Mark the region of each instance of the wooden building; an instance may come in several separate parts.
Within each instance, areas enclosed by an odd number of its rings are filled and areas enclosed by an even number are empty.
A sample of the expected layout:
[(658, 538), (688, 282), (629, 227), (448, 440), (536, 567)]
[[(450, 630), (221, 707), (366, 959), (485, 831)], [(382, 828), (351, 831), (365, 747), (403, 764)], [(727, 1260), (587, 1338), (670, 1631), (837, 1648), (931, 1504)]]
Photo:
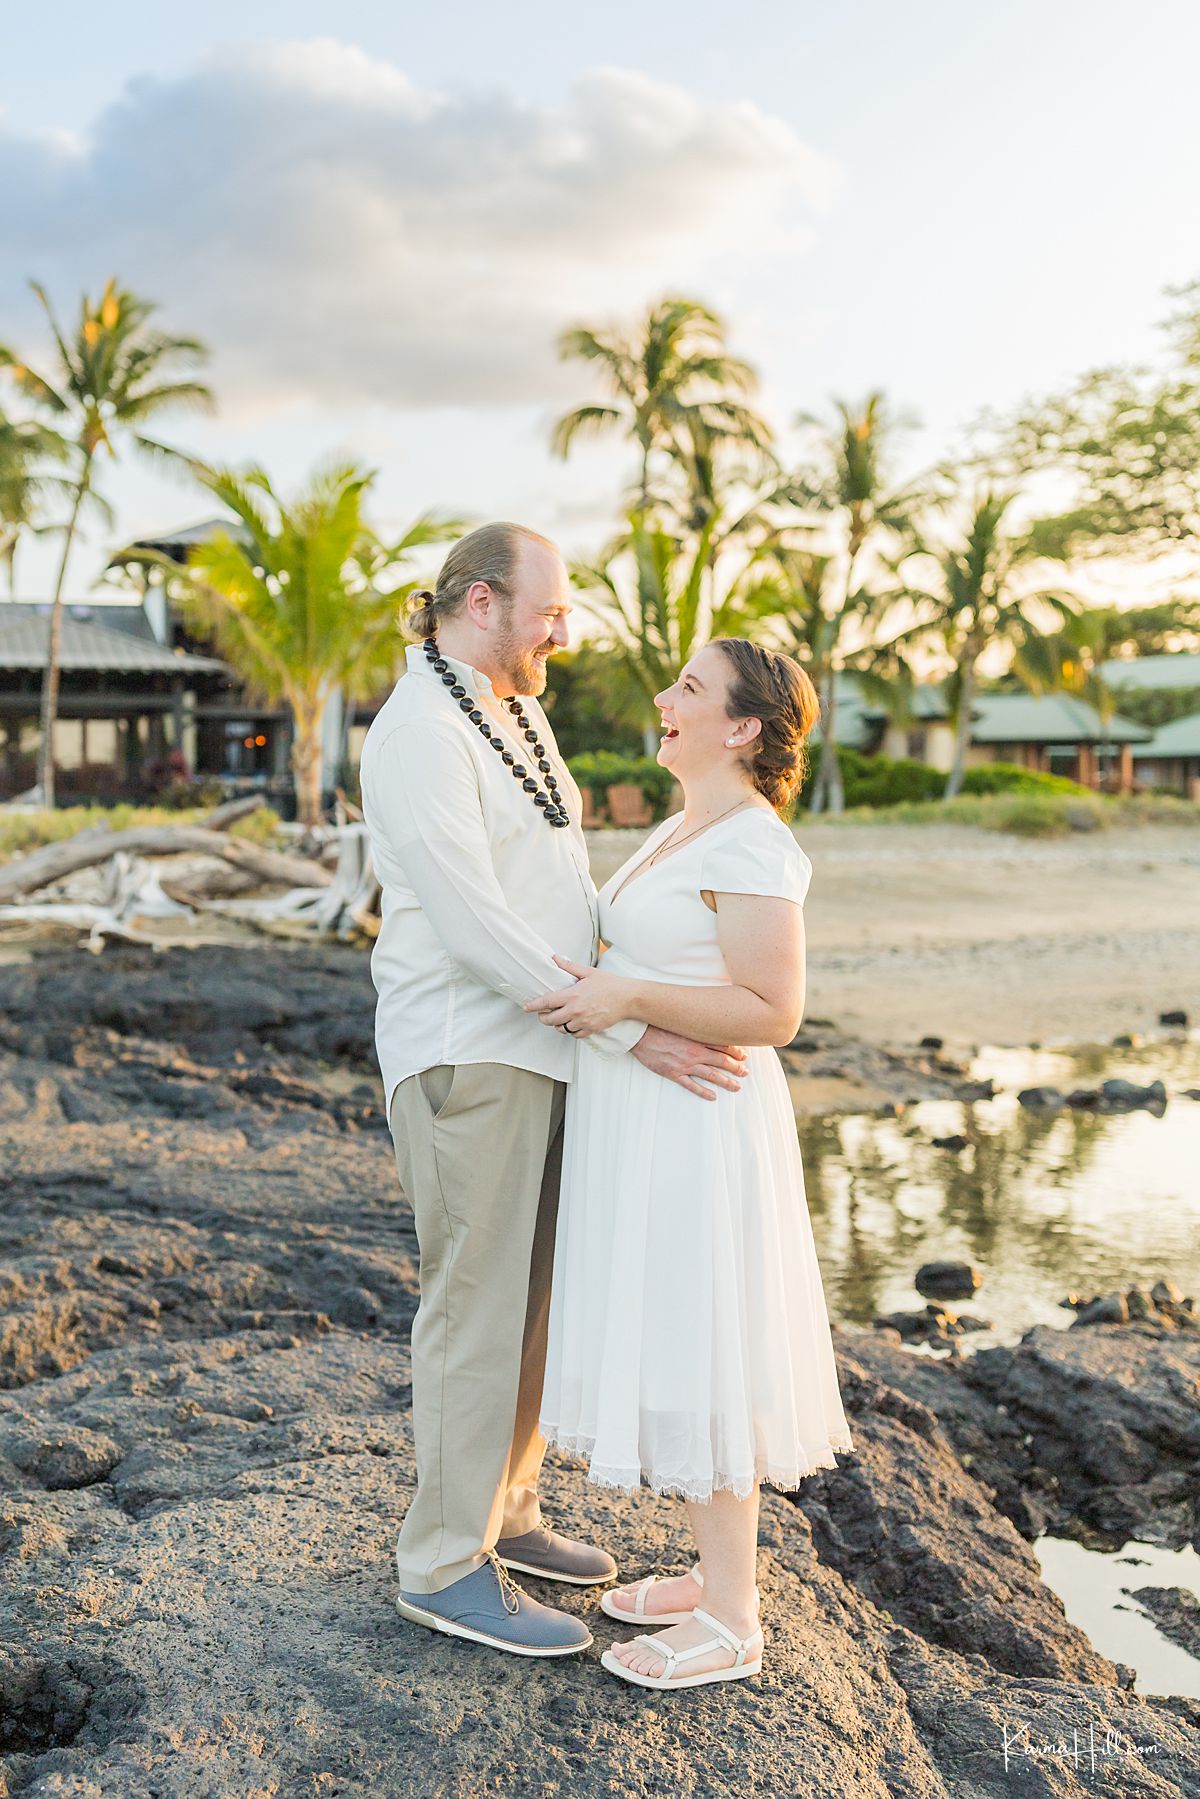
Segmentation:
[(1134, 763), (1139, 784), (1200, 802), (1200, 711), (1171, 721), (1159, 727), (1148, 741), (1133, 748)]
[(987, 760), (1010, 762), (1042, 773), (1061, 775), (1089, 787), (1128, 793), (1134, 778), (1133, 747), (1149, 741), (1152, 732), (1115, 712), (1104, 720), (1094, 706), (1073, 695), (1059, 692), (1034, 695), (1022, 692), (991, 692), (979, 695), (973, 707), (968, 766)]
[[(1067, 693), (981, 692), (974, 700), (966, 756), (966, 767), (1001, 761), (1044, 773), (1062, 775), (1090, 787), (1129, 792), (1134, 782), (1133, 749), (1150, 741), (1151, 731), (1114, 712), (1106, 722), (1092, 705)], [(867, 753), (914, 759), (948, 772), (953, 758), (954, 730), (943, 690), (937, 682), (920, 685), (913, 696), (913, 720), (902, 725), (891, 721), (883, 708), (864, 701), (852, 674), (838, 676), (838, 741)]]
[[(218, 693), (230, 673), (220, 659), (167, 647), (156, 640), (141, 607), (101, 607), (80, 603), (63, 608), (59, 700), (54, 744), (59, 794), (63, 802), (146, 797), (185, 765), (196, 766), (198, 709)], [(49, 642), (50, 606), (0, 602), (0, 798), (8, 799), (29, 790), (35, 782), (41, 693)]]

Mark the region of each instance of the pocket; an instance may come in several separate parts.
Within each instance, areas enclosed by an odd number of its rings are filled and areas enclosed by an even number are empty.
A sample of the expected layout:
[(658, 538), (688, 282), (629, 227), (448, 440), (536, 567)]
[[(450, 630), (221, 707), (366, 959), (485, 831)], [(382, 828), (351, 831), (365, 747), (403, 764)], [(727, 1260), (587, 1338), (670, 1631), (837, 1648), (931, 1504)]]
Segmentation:
[(436, 1121), (445, 1111), (450, 1100), (458, 1071), (457, 1065), (443, 1065), (434, 1066), (421, 1072), (418, 1077), (422, 1090), (430, 1107), (432, 1120)]

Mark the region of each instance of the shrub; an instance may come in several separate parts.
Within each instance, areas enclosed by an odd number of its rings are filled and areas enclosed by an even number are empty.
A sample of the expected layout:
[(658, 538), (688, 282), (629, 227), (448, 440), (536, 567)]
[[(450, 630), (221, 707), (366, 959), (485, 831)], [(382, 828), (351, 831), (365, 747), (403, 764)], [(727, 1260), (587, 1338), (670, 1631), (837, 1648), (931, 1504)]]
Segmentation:
[[(967, 826), (1030, 836), (1053, 836), (1105, 827), (1120, 820), (1124, 813), (1114, 798), (1089, 794), (1015, 793), (960, 795), (951, 800), (914, 801), (883, 807), (862, 807), (845, 812), (840, 820), (825, 815), (812, 821), (813, 826), (847, 824), (887, 826), (891, 824)], [(1192, 808), (1193, 814), (1200, 813), (1200, 808)]]
[(1018, 794), (1004, 798), (1003, 804), (993, 807), (982, 821), (991, 828), (1029, 837), (1066, 835), (1072, 827), (1066, 803), (1056, 796), (1033, 794)]
[(1040, 772), (1004, 762), (996, 762), (974, 766), (965, 770), (961, 793), (982, 794), (1015, 792), (1080, 794), (1091, 791), (1068, 778)]
[[(945, 773), (918, 761), (866, 754), (840, 745), (837, 754), (842, 772), (846, 809), (868, 806), (887, 807), (943, 798), (947, 777)], [(1008, 763), (988, 763), (966, 769), (960, 793), (971, 795), (1002, 793), (1083, 793), (1089, 791), (1064, 777), (1043, 774)], [(819, 755), (803, 791), (809, 793)]]
[(579, 786), (589, 789), (598, 808), (605, 804), (608, 786), (626, 781), (639, 786), (657, 821), (665, 815), (675, 781), (670, 772), (651, 757), (628, 757), (609, 751), (593, 751), (578, 755), (568, 760), (568, 768)]
[(278, 842), (278, 828), (281, 822), (279, 814), (268, 806), (263, 806), (233, 823), (228, 830), (228, 836), (244, 839), (261, 847), (270, 847)]

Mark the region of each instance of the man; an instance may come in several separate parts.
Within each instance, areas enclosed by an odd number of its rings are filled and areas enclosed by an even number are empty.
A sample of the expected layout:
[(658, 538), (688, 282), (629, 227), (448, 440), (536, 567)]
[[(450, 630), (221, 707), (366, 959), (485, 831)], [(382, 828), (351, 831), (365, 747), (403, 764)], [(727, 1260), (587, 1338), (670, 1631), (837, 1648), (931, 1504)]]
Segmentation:
[[(422, 1294), (412, 1333), (413, 1407), (418, 1483), (396, 1545), (402, 1615), (439, 1630), (524, 1655), (573, 1654), (593, 1640), (580, 1619), (531, 1600), (511, 1579), (510, 1569), (576, 1585), (604, 1584), (618, 1572), (612, 1556), (545, 1527), (536, 1491), (545, 1445), (538, 1431), (566, 1093), (577, 1045), (521, 1008), (528, 998), (570, 983), (552, 954), (590, 964), (597, 954), (596, 902), (580, 820), (581, 800), (535, 696), (545, 690), (547, 658), (568, 642), (569, 584), (556, 546), (524, 527), (499, 522), (471, 532), (449, 552), (433, 591), (416, 596), (407, 671), (368, 730), (361, 763), (363, 806), (383, 895), (381, 929), (371, 961), (377, 993), (376, 1039), (400, 1183), (415, 1212)], [(740, 1086), (741, 1055), (626, 1022), (587, 1039), (579, 1054), (635, 1054), (651, 1069), (699, 1094)]]

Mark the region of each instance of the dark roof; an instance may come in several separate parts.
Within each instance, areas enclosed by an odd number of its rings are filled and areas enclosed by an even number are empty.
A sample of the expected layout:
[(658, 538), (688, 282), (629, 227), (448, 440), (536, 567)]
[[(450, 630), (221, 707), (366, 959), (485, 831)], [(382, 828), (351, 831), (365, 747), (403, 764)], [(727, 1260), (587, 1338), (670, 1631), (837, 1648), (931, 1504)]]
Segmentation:
[[(64, 670), (191, 674), (228, 672), (226, 664), (214, 658), (194, 655), (160, 645), (153, 638), (80, 618), (67, 609), (63, 614), (59, 666)], [(50, 624), (49, 613), (22, 608), (31, 615), (10, 622), (0, 610), (0, 670), (40, 670), (46, 667)]]
[(207, 543), (222, 535), (237, 539), (246, 535), (244, 527), (237, 520), (214, 518), (174, 531), (140, 537), (116, 552), (110, 560), (109, 567), (121, 562), (132, 550), (152, 550), (171, 557), (181, 563), (186, 561), (188, 551), (195, 546)]
[[(64, 601), (64, 615), (88, 623), (96, 623), (147, 640), (156, 641), (150, 620), (142, 603), (117, 604), (89, 601)], [(38, 602), (0, 602), (0, 629), (20, 621), (48, 617), (51, 610), (51, 601)]]

